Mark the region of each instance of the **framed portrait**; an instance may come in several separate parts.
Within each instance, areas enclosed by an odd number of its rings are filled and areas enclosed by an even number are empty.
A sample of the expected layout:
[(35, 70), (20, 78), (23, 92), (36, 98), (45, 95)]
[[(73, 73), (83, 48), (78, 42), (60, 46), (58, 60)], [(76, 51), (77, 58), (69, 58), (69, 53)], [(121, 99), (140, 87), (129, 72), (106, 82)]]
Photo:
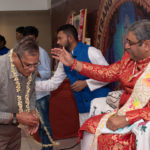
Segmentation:
[(67, 23), (71, 24), (75, 26), (78, 32), (78, 40), (83, 42), (84, 44), (85, 42), (86, 27), (87, 12), (87, 9), (81, 9), (79, 13), (75, 12), (76, 11), (71, 12), (71, 13), (68, 18)]

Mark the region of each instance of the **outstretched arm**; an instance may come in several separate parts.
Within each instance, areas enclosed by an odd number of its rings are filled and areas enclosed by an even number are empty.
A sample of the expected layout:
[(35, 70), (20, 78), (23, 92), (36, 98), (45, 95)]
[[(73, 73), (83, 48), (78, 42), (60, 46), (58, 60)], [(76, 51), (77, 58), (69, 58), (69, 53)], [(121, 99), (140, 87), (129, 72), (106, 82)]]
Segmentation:
[(57, 68), (57, 69), (54, 74), (52, 78), (48, 80), (38, 81), (36, 83), (36, 88), (35, 86), (36, 91), (52, 91), (57, 89), (64, 80), (66, 77), (66, 73), (64, 72), (64, 68), (62, 63), (60, 61)]
[(118, 80), (118, 76), (120, 69), (121, 65), (120, 61), (117, 62), (111, 65), (107, 66), (98, 65), (94, 64), (87, 63), (85, 62), (77, 61), (73, 58), (72, 57), (63, 47), (63, 49), (57, 48), (53, 48), (55, 49), (52, 49), (53, 58), (54, 58), (61, 61), (64, 65), (69, 66), (73, 69), (79, 72), (83, 75), (96, 80), (100, 81), (109, 82), (113, 82)]

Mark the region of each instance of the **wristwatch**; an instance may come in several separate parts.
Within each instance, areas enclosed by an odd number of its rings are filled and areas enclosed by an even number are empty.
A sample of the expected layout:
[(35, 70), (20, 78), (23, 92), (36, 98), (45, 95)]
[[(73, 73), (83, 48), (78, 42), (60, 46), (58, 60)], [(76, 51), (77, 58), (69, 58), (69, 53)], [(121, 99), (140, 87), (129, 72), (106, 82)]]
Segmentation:
[(16, 118), (16, 113), (13, 113), (13, 117), (12, 122), (13, 125), (18, 125), (17, 116)]

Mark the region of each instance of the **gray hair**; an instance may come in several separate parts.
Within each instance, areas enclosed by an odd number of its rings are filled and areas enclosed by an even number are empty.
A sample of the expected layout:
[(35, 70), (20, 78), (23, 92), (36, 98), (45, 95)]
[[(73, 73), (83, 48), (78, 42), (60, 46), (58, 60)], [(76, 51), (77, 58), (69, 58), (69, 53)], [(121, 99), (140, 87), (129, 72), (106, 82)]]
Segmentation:
[(139, 41), (146, 40), (150, 40), (150, 20), (146, 19), (141, 20), (137, 21), (130, 26), (129, 25), (128, 32), (133, 32), (134, 35), (135, 33), (135, 35), (138, 41), (139, 39)]
[(25, 37), (19, 41), (15, 46), (14, 48), (14, 52), (17, 53), (21, 58), (23, 56), (25, 51), (27, 52), (32, 56), (38, 55), (36, 54), (39, 53), (39, 47), (36, 41), (32, 38), (28, 37)]

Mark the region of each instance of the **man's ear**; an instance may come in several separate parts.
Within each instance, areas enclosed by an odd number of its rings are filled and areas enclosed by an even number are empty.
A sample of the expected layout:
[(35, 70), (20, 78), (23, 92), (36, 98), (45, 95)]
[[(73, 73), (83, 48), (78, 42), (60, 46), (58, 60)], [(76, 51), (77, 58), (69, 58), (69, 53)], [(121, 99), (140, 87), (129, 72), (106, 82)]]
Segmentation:
[(150, 40), (145, 40), (143, 43), (143, 45), (145, 49), (145, 51), (150, 51)]
[(70, 33), (70, 35), (68, 35), (68, 39), (71, 43), (73, 41), (73, 37)]

